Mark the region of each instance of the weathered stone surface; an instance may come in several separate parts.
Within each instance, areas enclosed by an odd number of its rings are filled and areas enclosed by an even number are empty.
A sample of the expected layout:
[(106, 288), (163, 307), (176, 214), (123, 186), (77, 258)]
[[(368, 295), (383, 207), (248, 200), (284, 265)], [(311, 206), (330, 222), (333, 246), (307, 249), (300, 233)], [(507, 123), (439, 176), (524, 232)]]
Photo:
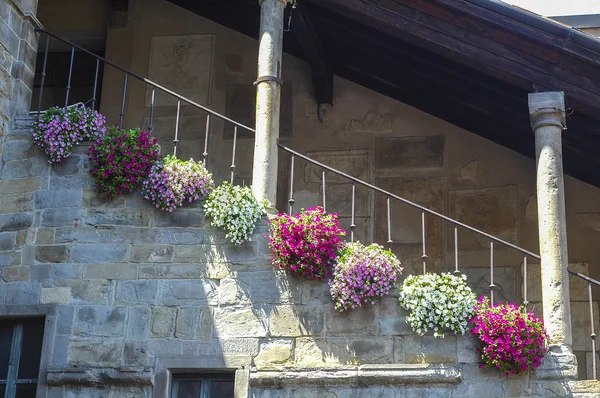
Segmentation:
[(56, 228), (55, 241), (57, 243), (68, 243), (73, 242), (82, 244), (95, 243), (109, 243), (111, 230), (110, 229), (89, 227), (70, 227), (66, 228)]
[(203, 341), (207, 341), (212, 340), (214, 328), (214, 321), (213, 310), (209, 307), (204, 307), (199, 309), (198, 316), (198, 322), (196, 332), (196, 339)]
[(35, 193), (35, 203), (36, 209), (54, 208), (75, 207), (81, 206), (82, 200), (82, 191), (78, 189), (74, 190), (65, 189), (60, 191), (39, 191)]
[(274, 306), (269, 315), (269, 327), (270, 335), (274, 337), (290, 337), (305, 336), (309, 335), (314, 336), (319, 336), (323, 334), (323, 328), (324, 318), (323, 309), (319, 307), (297, 306)]
[(128, 339), (143, 340), (148, 338), (150, 321), (151, 314), (151, 310), (149, 307), (141, 306), (130, 306), (128, 309), (128, 316), (126, 330), (126, 338)]
[(30, 278), (30, 271), (29, 267), (19, 266), (21, 267), (6, 267), (2, 269), (2, 274), (3, 280), (7, 282), (28, 281)]
[(227, 305), (246, 304), (250, 302), (250, 285), (249, 281), (234, 279), (221, 279), (219, 286), (219, 303), (222, 305)]
[(164, 245), (136, 245), (132, 247), (130, 258), (130, 261), (136, 263), (158, 263), (171, 262), (173, 257), (173, 247)]
[(46, 209), (42, 211), (42, 217), (41, 226), (46, 227), (72, 227), (77, 224), (78, 224), (81, 219), (85, 217), (86, 211), (80, 208), (57, 208), (55, 209)]
[(87, 245), (74, 245), (72, 249), (72, 261), (75, 263), (82, 263), (93, 264), (97, 263), (124, 262), (128, 257), (129, 253), (128, 246), (124, 245), (102, 245), (91, 244)]
[(190, 340), (194, 338), (196, 319), (198, 315), (198, 311), (197, 308), (181, 308), (177, 310), (176, 319), (175, 333), (175, 337), (186, 340)]
[(86, 188), (90, 188), (94, 186), (94, 184), (90, 176), (86, 173), (84, 174), (79, 174), (71, 176), (49, 176), (49, 189), (54, 191), (69, 190), (81, 190)]
[(218, 291), (216, 285), (211, 280), (173, 280), (169, 281), (164, 281), (160, 282), (161, 286), (157, 304), (169, 306), (194, 305), (217, 304), (218, 300)]
[(380, 138), (376, 140), (375, 165), (377, 169), (382, 169), (405, 168), (409, 169), (430, 168), (440, 168), (444, 167), (445, 161), (445, 136), (421, 136), (419, 137), (390, 137)]
[(69, 360), (71, 363), (94, 366), (99, 366), (116, 367), (120, 365), (123, 348), (122, 341), (118, 340), (102, 339), (83, 339), (81, 340), (72, 340), (69, 345)]
[(4, 195), (22, 193), (39, 191), (41, 188), (41, 178), (21, 178), (23, 179), (10, 180), (6, 180), (0, 181), (0, 191)]
[(388, 114), (382, 114), (374, 112), (368, 112), (362, 120), (358, 120), (354, 119), (350, 121), (350, 130), (353, 132), (388, 132), (392, 130), (393, 119), (392, 115)]
[(54, 281), (58, 287), (71, 287), (72, 299), (74, 303), (81, 304), (108, 304), (109, 282), (104, 280), (92, 280), (62, 279), (58, 279)]
[(298, 366), (310, 366), (323, 367), (367, 363), (371, 364), (384, 363), (389, 363), (393, 361), (393, 339), (380, 337), (368, 339), (349, 339), (341, 337), (339, 338), (315, 338), (304, 337), (296, 339), (295, 356), (295, 364)]
[(70, 288), (41, 288), (40, 303), (43, 304), (69, 304), (71, 297), (71, 292)]
[(9, 284), (6, 290), (6, 304), (14, 304), (21, 305), (34, 304), (38, 304), (40, 299), (40, 295), (41, 285), (36, 282), (15, 282)]
[(260, 310), (249, 308), (235, 308), (227, 307), (214, 310), (214, 324), (216, 332), (219, 337), (265, 337), (267, 334), (266, 320)]
[(161, 228), (142, 228), (119, 226), (114, 226), (110, 236), (110, 242), (116, 244), (156, 244), (165, 243), (165, 229)]
[(90, 188), (86, 189), (83, 189), (82, 199), (82, 203), (84, 207), (89, 208), (114, 208), (123, 207), (125, 202), (126, 198), (125, 196), (120, 196), (112, 199), (108, 199), (98, 194), (95, 188)]
[(42, 177), (47, 175), (50, 167), (47, 161), (41, 157), (37, 157), (35, 158), (22, 159), (20, 160), (6, 161), (2, 170), (2, 176), (5, 180), (14, 179), (23, 179), (29, 177)]
[(469, 162), (460, 168), (460, 174), (461, 178), (467, 180), (476, 181), (477, 179), (478, 165), (478, 160), (476, 159)]
[(34, 217), (33, 218), (33, 213), (13, 213), (11, 214), (4, 214), (0, 215), (0, 232), (11, 231), (16, 231), (30, 228), (32, 226)]
[[(541, 273), (540, 264), (534, 264), (528, 263), (527, 272), (527, 279), (528, 301), (531, 302), (542, 302)], [(588, 301), (588, 285), (586, 281), (575, 276), (569, 275), (569, 288), (571, 301)], [(572, 270), (588, 276), (590, 275), (589, 270), (589, 263), (585, 262), (579, 263), (569, 263), (568, 267)]]
[(23, 193), (25, 194), (5, 195), (0, 196), (0, 214), (11, 213), (17, 213), (29, 211), (33, 210), (33, 193)]
[(126, 264), (92, 264), (83, 266), (83, 279), (99, 279), (118, 280), (137, 279), (137, 264)]
[(137, 208), (126, 208), (122, 209), (89, 209), (87, 215), (84, 219), (84, 223), (87, 225), (96, 226), (126, 226), (147, 227), (149, 226), (152, 210)]
[(5, 266), (17, 266), (21, 264), (22, 256), (21, 257), (21, 252), (17, 251), (3, 251), (5, 252), (0, 252), (0, 266), (4, 267)]
[[(516, 296), (515, 287), (515, 271), (514, 267), (496, 267), (494, 269), (494, 282), (495, 286), (494, 293), (494, 302), (513, 302), (518, 301)], [(469, 268), (465, 267), (460, 269), (463, 274), (467, 275), (467, 284), (478, 297), (485, 296), (490, 297), (490, 267), (479, 267)]]
[(210, 224), (209, 220), (205, 218), (204, 212), (200, 210), (197, 211), (193, 210), (180, 210), (171, 213), (165, 212), (160, 212), (155, 215), (154, 225), (158, 227), (178, 227), (201, 228), (208, 227)]
[(0, 233), (0, 251), (12, 250), (15, 249), (16, 243), (16, 232), (3, 232), (5, 233)]
[(203, 265), (195, 264), (140, 264), (139, 269), (139, 279), (200, 279), (205, 276), (205, 269)]
[[(326, 202), (328, 212), (333, 212), (338, 213), (340, 217), (351, 218), (352, 214), (352, 184), (337, 184), (334, 188), (326, 190)], [(371, 204), (373, 195), (371, 189), (357, 184), (355, 191), (355, 217), (371, 218), (370, 217), (372, 211)], [(322, 204), (322, 191), (320, 191), (317, 204)]]
[(55, 230), (50, 228), (39, 228), (36, 234), (36, 238), (35, 242), (39, 245), (50, 244), (54, 243)]
[[(125, 343), (123, 353), (123, 360), (126, 365), (143, 366), (148, 366), (150, 362), (150, 359), (148, 355), (148, 343), (144, 341), (129, 341)], [(150, 378), (149, 383), (150, 385), (152, 383), (151, 378), (151, 374), (149, 374)], [(136, 372), (136, 374), (140, 374)]]
[(420, 336), (413, 335), (405, 337), (405, 356), (406, 363), (456, 363), (457, 359), (457, 345), (455, 336), (448, 335), (442, 339), (437, 339), (432, 336)]
[[(450, 217), (483, 231), (496, 237), (516, 244), (517, 236), (517, 219), (518, 215), (517, 188), (514, 184), (506, 186), (473, 190), (449, 191), (449, 203)], [(489, 249), (489, 239), (468, 231), (460, 231), (459, 236), (459, 246), (461, 250), (482, 250)], [(453, 241), (448, 243), (453, 246)]]
[(172, 337), (174, 333), (175, 329), (175, 310), (169, 308), (159, 307), (152, 308), (151, 319), (150, 334), (152, 338), (163, 338)]
[(158, 281), (149, 281), (141, 280), (139, 281), (121, 281), (117, 282), (116, 293), (116, 302), (122, 304), (128, 304), (132, 305), (143, 304), (156, 304), (158, 293)]
[(476, 351), (479, 347), (479, 341), (469, 333), (462, 336), (457, 336), (457, 363), (476, 363), (481, 362), (481, 356)]
[[(369, 152), (365, 150), (358, 150), (354, 151), (336, 151), (314, 152), (309, 152), (305, 154), (314, 160), (334, 168), (352, 176), (364, 180), (369, 180)], [(306, 163), (304, 173), (306, 183), (322, 184), (322, 169), (310, 163)], [(326, 184), (349, 184), (349, 180), (336, 174), (328, 173), (326, 176)]]
[(254, 362), (257, 368), (268, 368), (280, 366), (286, 364), (292, 360), (294, 348), (293, 340), (270, 340), (260, 344), (259, 354), (254, 358)]
[(76, 174), (79, 172), (79, 169), (83, 162), (81, 157), (77, 154), (72, 154), (64, 159), (59, 163), (51, 164), (51, 173), (57, 175), (66, 176)]
[(379, 335), (407, 335), (413, 333), (411, 327), (406, 321), (406, 316), (386, 316), (384, 317), (378, 317), (377, 320), (379, 328)]
[(311, 280), (305, 280), (302, 285), (302, 296), (301, 302), (305, 305), (321, 305), (330, 302), (331, 298), (330, 292), (328, 284), (321, 281)]
[(77, 308), (75, 321), (74, 334), (85, 336), (92, 336), (115, 337), (123, 335), (125, 329), (126, 311), (126, 307), (96, 306), (83, 306)]
[(65, 263), (69, 262), (70, 252), (70, 247), (59, 245), (54, 246), (36, 246), (35, 253), (35, 259), (40, 262), (45, 263)]
[(377, 334), (377, 323), (374, 308), (371, 306), (362, 307), (354, 310), (343, 313), (334, 310), (332, 306), (328, 308), (325, 314), (325, 325), (328, 335), (370, 335)]

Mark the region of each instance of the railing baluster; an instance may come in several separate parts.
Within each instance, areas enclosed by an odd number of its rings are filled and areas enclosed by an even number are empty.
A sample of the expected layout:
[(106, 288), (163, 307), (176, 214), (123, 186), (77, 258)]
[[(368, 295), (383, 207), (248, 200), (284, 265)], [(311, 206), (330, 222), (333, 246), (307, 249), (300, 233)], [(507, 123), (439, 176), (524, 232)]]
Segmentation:
[(428, 257), (426, 253), (426, 242), (427, 238), (426, 227), (426, 213), (422, 211), (422, 252), (423, 270), (423, 274), (426, 274), (427, 270), (427, 259)]
[(494, 290), (496, 286), (495, 287), (494, 280), (494, 242), (490, 240), (490, 294), (490, 299), (491, 305), (494, 305)]
[(234, 125), (233, 147), (232, 150), (232, 162), (230, 167), (231, 171), (231, 183), (233, 186), (234, 180), (235, 171), (236, 167), (235, 162), (236, 148), (237, 138), (238, 126)]
[(323, 169), (322, 172), (322, 191), (323, 201), (322, 199), (323, 207), (323, 211), (326, 212), (326, 180), (325, 169)]
[(175, 132), (174, 141), (173, 139), (174, 147), (174, 154), (175, 158), (177, 156), (178, 142), (179, 142), (178, 137), (179, 126), (180, 116), (181, 101), (179, 100), (178, 99), (177, 106), (176, 121)]
[(157, 88), (153, 87), (151, 95), (151, 107), (149, 124), (148, 129), (149, 133), (152, 134), (154, 126), (153, 125), (154, 115), (155, 105), (155, 101), (156, 89)]
[(523, 296), (524, 300), (523, 304), (524, 304), (525, 311), (527, 311), (527, 307), (529, 303), (528, 299), (527, 280), (527, 258), (525, 255), (523, 263), (524, 264), (523, 273)]
[(72, 47), (71, 50), (70, 66), (66, 90), (65, 107), (65, 109), (68, 105), (71, 87), (71, 83), (73, 67), (74, 57), (75, 51), (75, 47)]
[(37, 118), (39, 119), (41, 111), (41, 107), (44, 87), (46, 74), (47, 60), (49, 49), (50, 36), (46, 36), (46, 41), (44, 57), (41, 79), (40, 90), (38, 100), (38, 107)]
[(207, 114), (206, 123), (205, 134), (204, 145), (203, 160), (205, 167), (207, 166), (208, 146), (208, 140), (210, 128), (211, 118), (211, 114)]
[(122, 129), (124, 115), (125, 113), (125, 107), (127, 90), (128, 78), (128, 73), (125, 73), (124, 83), (123, 88), (122, 102), (121, 107), (121, 111), (119, 115), (119, 128)]
[(455, 269), (454, 273), (458, 274), (460, 273), (459, 269), (458, 254), (458, 227), (455, 223), (454, 228), (454, 255)]
[(388, 239), (387, 241), (389, 249), (391, 250), (393, 242), (392, 240), (391, 223), (391, 199), (388, 195), (387, 200), (387, 225)]
[(597, 379), (596, 356), (597, 355), (596, 348), (596, 341), (594, 313), (593, 306), (592, 283), (588, 281), (588, 294), (590, 311), (591, 329), (592, 355), (593, 379), (595, 380)]
[(295, 156), (291, 155), (290, 176), (290, 187), (288, 205), (289, 203), (289, 214), (291, 215), (293, 214), (293, 210), (294, 202), (293, 195), (294, 187), (293, 189), (294, 183), (294, 176), (295, 160)]
[(350, 234), (351, 242), (354, 242), (354, 232), (356, 227), (355, 220), (355, 211), (356, 191), (356, 186), (355, 182), (353, 182), (352, 187), (352, 194), (351, 211), (351, 215)]
[(94, 110), (96, 109), (96, 105), (97, 97), (96, 99), (97, 92), (97, 88), (99, 73), (100, 61), (98, 58), (96, 61), (96, 65), (94, 82), (93, 91), (92, 104), (91, 108)]

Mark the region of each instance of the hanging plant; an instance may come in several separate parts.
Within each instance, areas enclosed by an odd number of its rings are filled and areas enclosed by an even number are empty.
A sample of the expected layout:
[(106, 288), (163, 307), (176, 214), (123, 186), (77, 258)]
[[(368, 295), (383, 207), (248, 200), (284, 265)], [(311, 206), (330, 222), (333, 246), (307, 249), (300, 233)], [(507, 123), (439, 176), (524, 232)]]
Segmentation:
[(214, 182), (211, 174), (207, 170), (202, 162), (196, 162), (192, 159), (185, 161), (179, 159), (172, 155), (168, 155), (163, 159), (153, 165), (148, 176), (142, 181), (142, 195), (159, 209), (171, 212), (182, 206), (185, 203), (191, 203), (207, 195), (214, 187)]
[(55, 107), (46, 111), (34, 125), (33, 142), (47, 155), (49, 163), (57, 163), (71, 154), (73, 147), (84, 141), (95, 141), (103, 137), (106, 131), (106, 122), (105, 117), (96, 111), (86, 107), (81, 104), (64, 108)]
[(467, 329), (468, 321), (472, 318), (477, 299), (475, 295), (466, 283), (466, 275), (456, 276), (448, 273), (436, 274), (428, 273), (424, 275), (411, 275), (406, 278), (399, 291), (399, 305), (410, 313), (406, 320), (417, 334), (422, 335), (432, 330), (435, 337), (444, 337), (445, 332), (459, 333), (464, 334)]
[(329, 282), (331, 295), (335, 303), (335, 309), (341, 312), (359, 307), (368, 303), (374, 304), (377, 299), (386, 295), (395, 284), (402, 270), (401, 263), (391, 251), (384, 249), (381, 245), (373, 244), (366, 246), (360, 243), (348, 243), (342, 251), (334, 270), (333, 280)]
[(272, 262), (276, 267), (289, 271), (292, 275), (299, 276), (306, 275), (318, 280), (331, 275), (331, 269), (343, 244), (342, 237), (347, 233), (339, 227), (338, 214), (325, 214), (323, 207), (314, 207), (303, 211), (293, 216), (281, 213), (269, 220), (270, 231), (267, 237), (274, 256)]
[(212, 219), (211, 225), (222, 228), (227, 232), (226, 236), (233, 244), (239, 244), (250, 240), (256, 224), (265, 213), (269, 205), (265, 202), (259, 202), (255, 197), (250, 187), (246, 186), (235, 186), (225, 181), (223, 184), (211, 191), (208, 197), (204, 202), (204, 208), (207, 216)]
[(138, 187), (144, 178), (148, 176), (152, 166), (159, 159), (159, 150), (156, 138), (151, 138), (148, 132), (140, 131), (140, 129), (122, 130), (115, 126), (109, 128), (105, 136), (92, 145), (88, 151), (91, 163), (90, 173), (96, 184), (98, 193), (110, 199), (123, 194), (131, 192)]
[(501, 303), (492, 307), (488, 298), (481, 296), (475, 308), (475, 316), (471, 321), (474, 326), (470, 332), (480, 340), (480, 347), (478, 351), (485, 363), (480, 365), (483, 368), (497, 368), (506, 375), (519, 375), (539, 366), (546, 352), (546, 332), (544, 328), (542, 319), (531, 313), (525, 313), (523, 308), (512, 303), (508, 304)]

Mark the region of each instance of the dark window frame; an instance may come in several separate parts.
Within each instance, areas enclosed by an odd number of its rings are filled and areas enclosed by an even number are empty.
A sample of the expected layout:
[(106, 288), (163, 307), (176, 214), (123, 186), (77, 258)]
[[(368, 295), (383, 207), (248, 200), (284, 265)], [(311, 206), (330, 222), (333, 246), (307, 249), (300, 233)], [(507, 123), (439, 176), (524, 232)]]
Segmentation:
[(221, 372), (223, 371), (216, 372), (204, 371), (200, 373), (191, 373), (187, 372), (183, 373), (172, 373), (170, 397), (173, 398), (179, 398), (178, 391), (180, 381), (184, 381), (201, 382), (201, 387), (200, 398), (217, 398), (215, 397), (210, 397), (210, 392), (211, 382), (215, 381), (224, 382), (222, 381), (235, 383), (235, 372)]

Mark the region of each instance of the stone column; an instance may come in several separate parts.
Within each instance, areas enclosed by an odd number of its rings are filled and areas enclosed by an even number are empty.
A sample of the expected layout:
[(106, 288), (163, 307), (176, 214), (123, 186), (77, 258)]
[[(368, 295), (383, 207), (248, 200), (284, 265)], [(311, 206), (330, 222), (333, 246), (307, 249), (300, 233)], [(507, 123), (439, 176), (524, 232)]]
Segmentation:
[(274, 205), (276, 201), (278, 154), (277, 144), (279, 136), (279, 127), (281, 80), (281, 73), (284, 8), (289, 0), (259, 0), (261, 7), (261, 19), (260, 23), (257, 88), (256, 105), (256, 129), (252, 183), (255, 196), (260, 200), (267, 199)]
[(538, 216), (540, 247), (543, 309), (545, 325), (548, 332), (550, 345), (572, 347), (572, 339), (569, 285), (567, 268), (568, 262), (565, 201), (562, 159), (562, 131), (566, 128), (564, 92), (544, 92), (529, 94), (529, 108), (531, 124), (535, 137), (537, 168), (537, 186)]

